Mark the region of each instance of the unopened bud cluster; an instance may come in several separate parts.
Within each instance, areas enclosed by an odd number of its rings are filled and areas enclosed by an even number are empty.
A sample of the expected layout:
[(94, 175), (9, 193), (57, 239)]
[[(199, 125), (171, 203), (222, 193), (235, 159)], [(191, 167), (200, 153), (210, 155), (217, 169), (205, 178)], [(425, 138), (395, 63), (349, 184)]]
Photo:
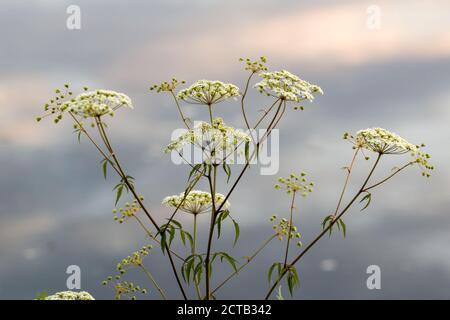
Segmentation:
[[(273, 229), (278, 239), (278, 240), (282, 241), (284, 238), (289, 236), (290, 239), (295, 238), (299, 239), (301, 236), (296, 226), (290, 224), (288, 220), (284, 218), (278, 219), (277, 215), (273, 215), (270, 219), (270, 221), (275, 224), (273, 224)], [(301, 242), (299, 242), (298, 245), (301, 245)]]
[(278, 183), (275, 185), (275, 189), (280, 190), (285, 190), (288, 194), (295, 193), (300, 193), (304, 197), (305, 197), (314, 190), (314, 182), (308, 182), (307, 177), (306, 179), (307, 174), (303, 172), (299, 174), (292, 173), (286, 178), (281, 177), (277, 179)]

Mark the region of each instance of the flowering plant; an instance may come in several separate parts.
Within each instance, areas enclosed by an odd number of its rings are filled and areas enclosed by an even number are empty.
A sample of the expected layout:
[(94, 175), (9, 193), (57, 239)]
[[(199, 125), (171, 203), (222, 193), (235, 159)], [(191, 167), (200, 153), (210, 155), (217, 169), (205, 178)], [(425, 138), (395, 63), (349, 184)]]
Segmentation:
[[(116, 174), (114, 220), (121, 224), (131, 219), (136, 221), (153, 244), (147, 244), (120, 261), (116, 267), (117, 274), (106, 278), (102, 284), (113, 286), (117, 300), (126, 297), (136, 299), (138, 294), (153, 294), (164, 299), (168, 298), (163, 285), (154, 277), (145, 261), (153, 259), (151, 252), (156, 247), (167, 257), (170, 270), (183, 298), (211, 299), (220, 298), (219, 291), (243, 269), (248, 267), (257, 255), (276, 239), (282, 244), (280, 260), (267, 267), (269, 285), (265, 298), (270, 299), (277, 288), (277, 297), (281, 299), (284, 293), (281, 286), (285, 282), (290, 295), (299, 284), (298, 262), (327, 234), (331, 234), (336, 229), (346, 236), (347, 232), (344, 216), (358, 200), (365, 210), (372, 202), (372, 190), (379, 187), (407, 168), (417, 166), (426, 178), (434, 168), (429, 162), (430, 156), (422, 150), (426, 145), (410, 143), (396, 134), (380, 128), (371, 128), (359, 131), (355, 134), (345, 133), (343, 138), (352, 144), (353, 154), (350, 164), (346, 167), (345, 181), (334, 214), (325, 216), (317, 237), (305, 246), (302, 242), (300, 230), (295, 224), (298, 219), (298, 202), (314, 191), (314, 184), (305, 172), (295, 173), (275, 180), (275, 189), (285, 191), (289, 198), (289, 210), (280, 218), (274, 214), (270, 219), (274, 228), (267, 230), (268, 237), (257, 250), (243, 261), (239, 261), (228, 252), (214, 250), (214, 242), (223, 235), (224, 222), (229, 221), (234, 231), (233, 246), (237, 246), (240, 234), (239, 212), (232, 212), (231, 197), (244, 177), (252, 161), (258, 158), (260, 150), (270, 136), (279, 126), (289, 105), (296, 110), (304, 110), (302, 102), (312, 102), (317, 94), (324, 94), (320, 87), (310, 83), (287, 71), (268, 71), (265, 56), (257, 60), (241, 59), (248, 74), (243, 91), (233, 84), (217, 81), (201, 80), (184, 89), (177, 89), (186, 82), (175, 79), (151, 86), (150, 90), (160, 93), (167, 93), (172, 97), (186, 131), (166, 146), (165, 152), (182, 154), (184, 147), (198, 147), (202, 153), (202, 161), (193, 164), (186, 160), (187, 182), (180, 193), (162, 199), (162, 204), (172, 210), (165, 223), (160, 223), (146, 205), (144, 197), (139, 193), (134, 179), (122, 165), (110, 139), (106, 124), (106, 116), (113, 116), (117, 110), (123, 107), (132, 108), (131, 99), (124, 94), (106, 90), (89, 91), (86, 87), (83, 92), (75, 97), (68, 84), (55, 91), (55, 96), (44, 105), (45, 115), (37, 120), (53, 116), (56, 124), (67, 114), (72, 121), (78, 138), (86, 137), (102, 158), (102, 168), (105, 179), (109, 168)], [(214, 111), (218, 104), (231, 98), (237, 100), (240, 106), (245, 132), (225, 124), (222, 118), (214, 117)], [(374, 154), (375, 159), (365, 178), (349, 202), (344, 203), (354, 168), (361, 155), (368, 162), (371, 158), (367, 152)], [(247, 113), (247, 93), (253, 88), (268, 98), (268, 106), (252, 126)], [(384, 157), (406, 155), (411, 157), (380, 181), (373, 181), (373, 174), (379, 167)], [(205, 106), (209, 120), (194, 125), (184, 112), (185, 104)], [(137, 269), (145, 274), (154, 290), (150, 290), (123, 279), (130, 269)], [(231, 270), (229, 275), (218, 282), (212, 271), (218, 262), (228, 264)], [(236, 152), (242, 146), (245, 159), (242, 167), (232, 168), (228, 159), (231, 153)], [(87, 294), (59, 293), (47, 298), (90, 298)], [(175, 218), (182, 213), (188, 213), (193, 225), (184, 225)], [(209, 229), (197, 230), (197, 219), (209, 218)], [(251, 132), (264, 124), (267, 128), (262, 136), (254, 137)], [(229, 187), (221, 194), (218, 189), (218, 179), (224, 179)], [(180, 241), (185, 250), (181, 253), (174, 242)], [(206, 185), (206, 190), (195, 190), (202, 182)], [(91, 129), (83, 124), (86, 118), (91, 122)], [(125, 195), (132, 199), (120, 206)], [(254, 77), (259, 77), (260, 81), (253, 85)]]

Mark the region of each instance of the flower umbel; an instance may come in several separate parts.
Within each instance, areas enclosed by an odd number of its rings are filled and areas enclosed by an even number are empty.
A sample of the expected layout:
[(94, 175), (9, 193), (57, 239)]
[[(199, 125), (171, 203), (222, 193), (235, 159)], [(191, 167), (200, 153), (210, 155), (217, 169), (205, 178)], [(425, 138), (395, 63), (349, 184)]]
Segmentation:
[(355, 137), (348, 134), (346, 136), (348, 140), (353, 141), (356, 147), (360, 147), (377, 153), (388, 154), (402, 154), (410, 152), (412, 153), (416, 153), (419, 147), (410, 143), (398, 135), (382, 128), (368, 128), (370, 129), (361, 130), (357, 132)]
[[(274, 223), (273, 225), (273, 229), (278, 239), (278, 240), (282, 241), (283, 239), (289, 235), (289, 239), (295, 238), (294, 237), (298, 239), (301, 238), (301, 234), (298, 231), (298, 230), (296, 226), (290, 224), (288, 220), (284, 218), (278, 219), (277, 215), (273, 215), (270, 219), (270, 221)], [(300, 241), (298, 245), (300, 246), (301, 243)]]
[(86, 118), (91, 117), (99, 117), (108, 114), (112, 116), (116, 110), (122, 107), (127, 107), (133, 109), (133, 106), (130, 98), (124, 94), (109, 90), (97, 90), (79, 94), (76, 98), (67, 102), (62, 105), (62, 109), (71, 111), (75, 114)]
[(64, 291), (62, 292), (58, 292), (53, 295), (48, 296), (44, 299), (46, 300), (96, 300), (87, 292), (83, 291), (79, 292), (69, 291)]
[(305, 100), (313, 101), (314, 97), (313, 94), (318, 93), (323, 94), (322, 90), (319, 86), (312, 84), (285, 70), (279, 71), (261, 73), (260, 76), (264, 79), (255, 85), (255, 86), (261, 93), (287, 101), (299, 102)]
[(164, 92), (170, 92), (175, 90), (180, 83), (182, 84), (186, 84), (184, 80), (180, 81), (174, 78), (170, 81), (172, 82), (165, 81), (161, 83), (157, 84), (154, 85), (150, 87), (150, 91), (156, 90), (157, 93)]
[[(169, 196), (163, 199), (162, 203), (170, 207), (176, 208), (179, 206), (180, 210), (195, 215), (210, 212), (212, 205), (212, 198), (211, 193), (203, 191), (195, 190), (191, 190), (186, 197), (184, 191), (178, 195)], [(224, 195), (216, 192), (215, 197), (215, 202), (216, 206), (220, 206), (225, 199)], [(222, 208), (226, 210), (230, 208), (230, 203), (226, 201)], [(181, 206), (180, 205), (181, 202), (183, 202)]]
[(267, 71), (268, 69), (266, 66), (267, 58), (263, 56), (262, 55), (259, 59), (259, 60), (252, 61), (251, 59), (247, 58), (245, 60), (242, 58), (238, 59), (242, 62), (245, 61), (246, 67), (245, 65), (245, 70), (252, 71), (250, 72), (257, 73), (261, 71)]
[(250, 143), (251, 139), (250, 135), (243, 132), (232, 127), (226, 126), (221, 118), (214, 119), (212, 124), (205, 122), (199, 122), (193, 129), (188, 130), (165, 148), (166, 153), (177, 151), (180, 155), (184, 146), (191, 145), (201, 150), (204, 162), (215, 163), (220, 163), (226, 159), (242, 145), (243, 146)]
[(306, 178), (306, 173), (303, 172), (298, 175), (292, 173), (288, 177), (284, 178), (278, 178), (278, 184), (275, 185), (275, 189), (284, 190), (289, 194), (296, 192), (299, 192), (302, 196), (306, 197), (309, 193), (313, 192), (314, 182), (308, 182)]
[(200, 80), (193, 84), (188, 88), (182, 90), (177, 94), (177, 98), (186, 102), (194, 104), (212, 105), (223, 101), (231, 97), (239, 96), (239, 88), (231, 83), (224, 83), (220, 81)]
[(113, 116), (116, 110), (124, 106), (132, 109), (133, 108), (131, 100), (127, 95), (113, 91), (100, 89), (98, 90), (87, 92), (88, 88), (84, 87), (84, 92), (75, 97), (74, 96), (69, 84), (65, 84), (63, 89), (56, 89), (54, 97), (44, 104), (44, 111), (47, 113), (40, 117), (35, 118), (39, 122), (44, 118), (50, 116), (54, 116), (54, 122), (57, 123), (62, 119), (65, 112), (71, 112), (72, 114), (87, 118), (100, 117), (107, 114)]
[(422, 171), (422, 175), (428, 177), (430, 176), (430, 171), (434, 170), (434, 167), (427, 161), (432, 157), (427, 153), (422, 152), (421, 149), (426, 146), (424, 144), (418, 145), (411, 144), (405, 139), (394, 133), (382, 128), (370, 128), (368, 129), (358, 131), (355, 136), (354, 136), (349, 133), (344, 133), (344, 139), (349, 141), (353, 144), (355, 149), (360, 148), (384, 155), (400, 155), (410, 153), (414, 160), (409, 163), (412, 164), (418, 164)]

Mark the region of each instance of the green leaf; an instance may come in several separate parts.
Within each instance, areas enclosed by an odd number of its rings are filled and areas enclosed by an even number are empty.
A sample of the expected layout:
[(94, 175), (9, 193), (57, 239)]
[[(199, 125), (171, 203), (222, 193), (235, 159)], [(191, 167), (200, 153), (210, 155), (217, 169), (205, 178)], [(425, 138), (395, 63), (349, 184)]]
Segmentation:
[(291, 266), (290, 268), (289, 266), (287, 278), (288, 287), (291, 297), (293, 294), (293, 289), (299, 285), (299, 277), (297, 271), (295, 267)]
[(277, 292), (277, 300), (284, 300), (283, 296), (282, 295), (282, 289), (281, 285), (280, 285)]
[(240, 228), (238, 223), (233, 219), (232, 220), (235, 230), (235, 237), (234, 241), (233, 246), (235, 246), (239, 238), (240, 234)]
[(224, 162), (223, 165), (223, 169), (227, 176), (227, 183), (229, 182), (231, 175), (231, 168), (228, 164)]
[[(165, 255), (165, 251), (167, 248), (167, 242), (166, 244), (167, 239), (166, 235), (166, 231), (162, 231), (164, 232), (161, 232), (160, 245), (163, 255)], [(163, 230), (162, 228), (161, 230)]]
[(194, 243), (193, 238), (191, 234), (187, 232), (184, 232), (190, 244), (191, 249), (193, 249), (194, 245)]
[(217, 231), (218, 229), (217, 237), (219, 238), (221, 234), (221, 231), (222, 223), (229, 215), (229, 210), (224, 210), (222, 211), (221, 211), (215, 223), (217, 224)]
[(182, 243), (185, 248), (186, 245), (186, 239), (185, 234), (183, 230), (180, 230), (180, 236)]
[(360, 210), (362, 211), (364, 210), (370, 205), (371, 201), (371, 195), (372, 197), (371, 193), (367, 193), (360, 201), (360, 203), (364, 202), (365, 200), (366, 202), (365, 206)]
[(236, 259), (231, 256), (228, 254), (224, 252), (223, 252), (221, 256), (221, 260), (225, 259), (232, 267), (235, 270), (233, 271), (237, 271), (237, 263)]
[(339, 219), (338, 223), (342, 224), (341, 225), (344, 238), (346, 237), (346, 225), (342, 219)]
[(247, 163), (249, 160), (249, 150), (250, 142), (248, 141), (246, 141), (245, 146), (245, 157)]
[(119, 201), (122, 195), (124, 186), (125, 185), (122, 184), (118, 185), (116, 195), (115, 206), (117, 206), (117, 204)]
[(278, 272), (279, 274), (280, 269), (280, 265), (282, 265), (278, 262), (274, 262), (276, 263), (273, 263), (269, 269), (268, 274), (268, 282), (270, 286), (273, 272), (277, 266)]
[(107, 168), (108, 162), (105, 158), (103, 161), (103, 173), (105, 180), (107, 177)]
[(40, 292), (36, 295), (35, 300), (44, 300), (46, 299), (48, 295), (46, 291), (41, 291), (43, 292)]
[(187, 180), (190, 181), (191, 178), (194, 173), (199, 171), (199, 169), (202, 165), (203, 164), (198, 164), (194, 166), (191, 171), (189, 175)]

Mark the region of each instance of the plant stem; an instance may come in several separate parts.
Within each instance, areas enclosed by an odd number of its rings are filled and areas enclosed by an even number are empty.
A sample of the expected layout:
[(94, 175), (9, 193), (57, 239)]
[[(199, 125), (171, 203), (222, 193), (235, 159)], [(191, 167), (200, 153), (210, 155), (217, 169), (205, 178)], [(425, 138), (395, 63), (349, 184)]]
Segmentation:
[(150, 272), (141, 264), (140, 266), (141, 268), (156, 288), (161, 296), (164, 300), (167, 300), (167, 298), (164, 293), (164, 292), (160, 286), (158, 284)]
[[(122, 168), (118, 159), (110, 143), (103, 125), (99, 116), (96, 119), (99, 132), (115, 163), (122, 179), (126, 184), (136, 200), (146, 215), (152, 223), (157, 231), (160, 232), (161, 230), (159, 226), (153, 218), (150, 213), (145, 206), (140, 197), (136, 192), (133, 185), (130, 182), (127, 176)], [(173, 260), (172, 253), (167, 249), (167, 254), (174, 274), (178, 285), (184, 299), (187, 300), (187, 297), (178, 274), (175, 264)]]
[[(192, 254), (195, 258), (196, 253), (197, 235), (197, 214), (194, 214), (193, 231), (193, 243)], [(199, 284), (195, 278), (194, 276), (194, 279), (195, 289), (199, 300), (201, 300), (201, 294), (199, 286)]]
[[(139, 224), (145, 231), (150, 238), (156, 242), (156, 243), (161, 244), (161, 243), (148, 229), (142, 221), (138, 216), (134, 215), (133, 217), (137, 220)], [(183, 258), (178, 254), (176, 252), (169, 248), (169, 249), (173, 255), (177, 258), (182, 261), (184, 261), (184, 258)]]
[(232, 273), (220, 284), (210, 293), (213, 294), (216, 292), (235, 276), (244, 268), (261, 252), (276, 236), (275, 234), (268, 239), (256, 250), (252, 256), (248, 257), (247, 262), (240, 266), (237, 270)]
[[(308, 245), (289, 265), (290, 266), (294, 265), (314, 246), (333, 226), (349, 209), (362, 193), (363, 193), (366, 186), (374, 172), (383, 154), (379, 153), (377, 159), (374, 164), (368, 176), (360, 189), (354, 197), (336, 218)], [(282, 272), (279, 276), (277, 280), (272, 286), (265, 297), (265, 300), (269, 299), (270, 296), (276, 287), (283, 278), (287, 272), (287, 268), (284, 268)]]
[(334, 215), (335, 217), (337, 214), (344, 196), (348, 185), (349, 181), (355, 162), (357, 155), (360, 149), (361, 148), (357, 148), (355, 152), (350, 165), (347, 169), (348, 170), (344, 185), (338, 202)]
[(212, 126), (213, 120), (212, 109), (212, 105), (210, 104), (208, 104), (208, 107), (210, 119), (210, 120)]
[(289, 250), (291, 235), (292, 231), (293, 219), (293, 213), (295, 206), (295, 199), (296, 193), (297, 192), (293, 191), (292, 199), (290, 209), (290, 210), (289, 231), (287, 237), (287, 242), (285, 254), (284, 264), (284, 268), (288, 267), (287, 266), (287, 263)]
[(184, 115), (179, 104), (178, 100), (173, 91), (174, 90), (170, 90), (170, 92), (174, 99), (179, 113), (183, 122), (188, 130), (190, 130), (191, 129), (188, 123), (187, 124), (187, 119)]
[(244, 91), (241, 98), (241, 108), (244, 120), (248, 130), (250, 130), (250, 125), (246, 115), (244, 103), (245, 98), (248, 91), (249, 86), (251, 79), (255, 73), (254, 71), (253, 71), (248, 78), (246, 84)]
[(377, 183), (376, 183), (373, 185), (364, 189), (363, 191), (366, 192), (384, 183), (402, 171), (408, 167), (412, 165), (411, 161), (410, 163), (409, 163), (398, 169), (393, 173), (386, 178)]
[(282, 100), (279, 99), (275, 101), (280, 101), (278, 108), (272, 120), (269, 125), (268, 129), (261, 139), (258, 142), (255, 149), (249, 158), (235, 181), (225, 197), (224, 201), (220, 204), (219, 208), (216, 211), (216, 213), (220, 211), (226, 202), (229, 198), (246, 171), (249, 167), (250, 163), (252, 159), (255, 155), (257, 150), (258, 150), (260, 145), (269, 137), (271, 133), (273, 128), (271, 128), (280, 110), (282, 104)]
[[(205, 260), (205, 269), (206, 267), (205, 276), (205, 291), (206, 297), (205, 295), (206, 300), (210, 300), (210, 257), (212, 245), (212, 241), (214, 232), (215, 222), (217, 214), (215, 201), (216, 185), (216, 178), (217, 168), (215, 165), (211, 165), (208, 177), (208, 181), (209, 183), (212, 201), (211, 219), (209, 233), (208, 237), (207, 250)], [(211, 166), (213, 172), (213, 176), (211, 179)]]

